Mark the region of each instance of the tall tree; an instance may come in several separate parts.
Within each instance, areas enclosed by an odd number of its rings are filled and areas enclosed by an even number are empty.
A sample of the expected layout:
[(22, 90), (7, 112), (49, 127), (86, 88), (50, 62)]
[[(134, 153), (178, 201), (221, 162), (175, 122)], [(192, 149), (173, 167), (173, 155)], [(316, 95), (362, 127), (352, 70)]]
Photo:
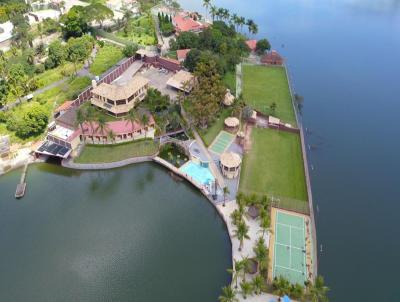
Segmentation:
[(231, 274), (232, 274), (232, 278), (234, 283), (235, 283), (235, 288), (238, 288), (238, 282), (239, 276), (243, 273), (244, 267), (243, 262), (239, 260), (234, 260), (234, 267), (235, 268), (226, 270)]
[(216, 17), (218, 13), (218, 9), (217, 7), (212, 5), (210, 8), (210, 12), (212, 19), (213, 23), (215, 19), (215, 17)]
[(203, 7), (205, 7), (206, 11), (206, 18), (208, 15), (208, 10), (211, 4), (211, 0), (203, 0)]
[(71, 37), (79, 37), (88, 32), (89, 30), (88, 21), (89, 21), (88, 17), (89, 17), (84, 7), (78, 6), (73, 6), (67, 14), (62, 15), (60, 20), (63, 25), (62, 30), (65, 38), (67, 39)]
[(222, 302), (236, 302), (240, 301), (236, 298), (236, 294), (235, 291), (229, 286), (227, 286), (222, 288), (222, 293), (218, 298), (219, 301)]
[(249, 234), (248, 236), (249, 228), (245, 222), (243, 221), (241, 221), (238, 225), (236, 229), (234, 231), (234, 236), (238, 239), (240, 243), (239, 247), (239, 251), (241, 251), (243, 247), (244, 240), (246, 239), (250, 239)]
[(307, 288), (307, 295), (311, 302), (326, 302), (328, 301), (327, 294), (330, 288), (325, 285), (324, 280), (322, 276), (317, 276), (314, 283), (310, 283)]
[(215, 61), (206, 62), (197, 64), (194, 74), (196, 78), (195, 84), (191, 94), (190, 94), (188, 98), (191, 103), (189, 110), (189, 114), (193, 117), (196, 124), (202, 128), (206, 128), (221, 107), (220, 104), (225, 94), (226, 89), (217, 70)]
[(77, 65), (78, 63), (82, 63), (87, 59), (89, 58), (93, 45), (90, 39), (86, 36), (81, 36), (83, 37), (75, 38), (70, 38), (68, 41), (67, 46), (67, 50), (68, 58), (72, 63), (73, 61), (74, 65), (75, 73), (77, 72)]
[(131, 130), (133, 133), (134, 129), (134, 124), (139, 121), (139, 118), (137, 112), (133, 107), (132, 109), (128, 111), (128, 113), (126, 117), (127, 121), (127, 125), (129, 122), (131, 125)]
[(253, 288), (251, 283), (249, 282), (243, 281), (240, 283), (241, 291), (242, 295), (244, 299), (248, 299), (247, 298), (252, 292)]
[(108, 19), (111, 19), (114, 15), (113, 11), (109, 8), (101, 3), (95, 2), (86, 7), (85, 8), (86, 12), (91, 20), (93, 20), (100, 24), (100, 28), (104, 27), (103, 26), (103, 22)]
[(228, 187), (226, 185), (223, 189), (223, 194), (224, 198), (223, 205), (225, 208), (226, 198), (228, 194), (229, 196), (230, 191)]
[(22, 102), (21, 97), (26, 93), (29, 91), (28, 85), (29, 83), (29, 78), (24, 69), (24, 65), (17, 63), (19, 64), (13, 64), (9, 69), (9, 74), (8, 81), (10, 88), (11, 92), (17, 97), (20, 103)]

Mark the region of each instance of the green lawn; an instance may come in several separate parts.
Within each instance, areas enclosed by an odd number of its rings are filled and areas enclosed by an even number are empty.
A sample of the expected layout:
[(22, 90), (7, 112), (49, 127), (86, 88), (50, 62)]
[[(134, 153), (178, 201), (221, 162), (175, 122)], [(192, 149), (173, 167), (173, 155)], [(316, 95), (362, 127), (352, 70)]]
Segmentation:
[(157, 41), (155, 33), (155, 29), (151, 15), (145, 14), (140, 17), (129, 20), (129, 25), (127, 28), (127, 32), (124, 31), (124, 27), (115, 33), (117, 37), (129, 40), (137, 44), (144, 45), (153, 45), (157, 44)]
[(228, 88), (229, 88), (231, 92), (235, 97), (236, 89), (236, 73), (230, 71), (226, 73), (223, 78), (223, 81)]
[(94, 61), (90, 67), (90, 72), (95, 75), (100, 75), (106, 71), (122, 59), (124, 56), (120, 47), (108, 44), (106, 44), (101, 48), (100, 48), (94, 60)]
[[(47, 70), (44, 72), (36, 76), (36, 79), (38, 83), (39, 88), (47, 86), (68, 76), (71, 76), (74, 72), (74, 64), (72, 63), (67, 63), (62, 66), (60, 66), (56, 68)], [(78, 64), (77, 66), (77, 70), (79, 70), (82, 66), (82, 64)]]
[(251, 140), (252, 143), (250, 152), (245, 155), (241, 172), (240, 187), (240, 191), (246, 193), (269, 194), (304, 201), (308, 200), (307, 195), (301, 147), (300, 142), (300, 136), (296, 134), (268, 129), (253, 128)]
[(128, 158), (152, 155), (156, 153), (158, 149), (158, 145), (152, 140), (140, 140), (140, 141), (125, 143), (114, 145), (86, 145), (81, 153), (79, 157), (74, 160), (77, 163), (104, 163), (120, 161)]
[(279, 118), (285, 122), (291, 123), (293, 125), (297, 125), (291, 99), (288, 83), (284, 67), (276, 67), (256, 65), (243, 65), (243, 95), (245, 102), (255, 109), (267, 114), (271, 114), (270, 106), (274, 101), (276, 104), (276, 110), (273, 115)]
[(204, 130), (199, 130), (199, 133), (203, 140), (203, 141), (206, 145), (207, 146), (211, 145), (211, 144), (215, 138), (224, 127), (224, 120), (231, 115), (232, 110), (229, 108), (224, 108), (221, 112), (219, 117), (215, 120), (213, 124), (206, 129)]

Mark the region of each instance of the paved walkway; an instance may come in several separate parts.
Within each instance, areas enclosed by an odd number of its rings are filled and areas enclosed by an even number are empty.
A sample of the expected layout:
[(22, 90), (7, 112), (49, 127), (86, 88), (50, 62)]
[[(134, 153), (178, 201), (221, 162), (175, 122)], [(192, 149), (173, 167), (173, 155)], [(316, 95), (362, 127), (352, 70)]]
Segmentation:
[(242, 92), (242, 63), (240, 63), (236, 65), (236, 98), (240, 98), (239, 97)]
[(112, 169), (121, 167), (126, 166), (131, 164), (144, 162), (153, 161), (154, 157), (155, 156), (145, 156), (143, 157), (137, 157), (131, 158), (116, 162), (106, 163), (101, 163), (85, 164), (75, 163), (70, 159), (66, 159), (62, 161), (62, 166), (68, 168), (79, 170), (99, 170)]

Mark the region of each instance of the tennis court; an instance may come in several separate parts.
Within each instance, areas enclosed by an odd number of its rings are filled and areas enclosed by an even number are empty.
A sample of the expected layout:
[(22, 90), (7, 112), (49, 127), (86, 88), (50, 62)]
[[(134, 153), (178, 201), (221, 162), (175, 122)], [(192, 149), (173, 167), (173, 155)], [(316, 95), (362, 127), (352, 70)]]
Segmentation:
[(276, 214), (275, 225), (274, 259), (273, 270), (273, 277), (282, 276), (294, 284), (297, 283), (303, 285), (307, 279), (306, 256), (306, 247), (305, 243), (306, 239), (305, 226), (305, 219), (303, 216), (289, 213), (277, 210)]
[(212, 144), (209, 148), (209, 150), (215, 153), (220, 155), (221, 154), (229, 147), (233, 140), (235, 136), (225, 131), (221, 131), (215, 139)]

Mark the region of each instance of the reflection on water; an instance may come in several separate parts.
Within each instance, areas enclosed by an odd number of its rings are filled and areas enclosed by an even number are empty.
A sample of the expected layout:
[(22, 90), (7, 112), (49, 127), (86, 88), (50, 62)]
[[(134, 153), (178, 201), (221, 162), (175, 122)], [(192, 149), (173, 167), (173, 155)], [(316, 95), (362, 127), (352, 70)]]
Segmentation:
[(151, 302), (166, 301), (191, 301), (195, 302), (216, 301), (222, 287), (231, 281), (226, 269), (231, 267), (231, 247), (225, 226), (213, 207), (201, 194), (185, 183), (176, 184), (164, 170), (151, 162), (113, 170), (77, 172), (53, 165), (39, 164), (30, 166), (28, 174), (28, 192), (23, 199), (16, 201), (12, 195), (21, 171), (15, 171), (0, 178), (0, 241), (2, 245), (0, 252), (0, 301), (147, 301)]

